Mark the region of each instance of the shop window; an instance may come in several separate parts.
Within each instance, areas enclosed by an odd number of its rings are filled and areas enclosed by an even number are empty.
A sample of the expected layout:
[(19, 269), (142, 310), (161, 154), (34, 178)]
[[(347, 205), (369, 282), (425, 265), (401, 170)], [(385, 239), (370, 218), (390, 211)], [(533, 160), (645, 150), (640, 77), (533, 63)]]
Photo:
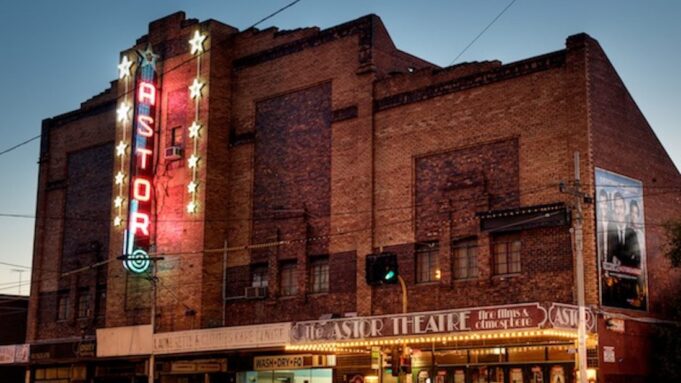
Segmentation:
[(34, 381), (36, 383), (69, 383), (71, 380), (70, 367), (53, 367), (51, 368), (36, 368), (34, 376), (35, 376)]
[(57, 308), (57, 320), (62, 321), (67, 320), (69, 316), (69, 300), (68, 293), (67, 292), (63, 293), (60, 293), (58, 297)]
[(297, 266), (296, 262), (286, 262), (281, 264), (280, 269), (280, 296), (291, 296), (297, 294), (298, 279), (297, 276)]
[(520, 237), (517, 233), (513, 235), (508, 235), (498, 236), (493, 239), (493, 252), (494, 274), (497, 275), (520, 273), (521, 269), (521, 244)]
[(310, 285), (310, 293), (321, 293), (328, 292), (329, 288), (329, 264), (328, 257), (324, 256), (322, 257), (316, 257), (311, 259), (310, 264), (310, 279), (309, 277)]
[(440, 272), (438, 263), (439, 247), (437, 242), (429, 242), (431, 243), (417, 245), (415, 256), (416, 268), (416, 279), (417, 283), (425, 283), (439, 280)]
[(454, 279), (460, 280), (467, 279), (473, 279), (478, 277), (478, 270), (477, 261), (478, 247), (476, 239), (470, 239), (468, 240), (458, 241), (453, 243), (452, 255), (453, 261), (453, 269)]
[(266, 288), (268, 285), (268, 269), (266, 264), (261, 264), (253, 266), (251, 273), (251, 287), (259, 287)]
[(90, 295), (88, 291), (83, 291), (78, 294), (77, 309), (77, 316), (79, 319), (88, 317), (90, 312)]

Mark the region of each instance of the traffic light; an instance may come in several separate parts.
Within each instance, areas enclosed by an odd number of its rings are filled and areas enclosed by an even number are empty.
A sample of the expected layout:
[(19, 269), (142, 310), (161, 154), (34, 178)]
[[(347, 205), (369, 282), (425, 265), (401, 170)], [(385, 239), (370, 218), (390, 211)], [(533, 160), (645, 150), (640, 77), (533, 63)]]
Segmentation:
[(411, 355), (410, 353), (406, 353), (401, 357), (400, 362), (400, 371), (406, 374), (410, 374), (412, 372), (411, 365)]
[(401, 361), (401, 351), (397, 348), (393, 348), (391, 354), (392, 366), (391, 370), (392, 376), (396, 376), (395, 377), (399, 376), (401, 367), (400, 363)]
[(393, 284), (398, 282), (398, 270), (397, 257), (395, 253), (387, 252), (383, 252), (378, 254), (371, 254), (366, 257), (366, 268), (365, 272), (366, 280), (369, 285)]

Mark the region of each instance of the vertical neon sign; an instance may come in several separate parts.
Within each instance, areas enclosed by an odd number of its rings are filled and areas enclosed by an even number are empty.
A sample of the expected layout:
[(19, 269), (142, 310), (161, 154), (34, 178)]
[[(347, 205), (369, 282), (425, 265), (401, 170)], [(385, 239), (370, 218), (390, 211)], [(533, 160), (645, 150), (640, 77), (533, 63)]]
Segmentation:
[(134, 100), (135, 104), (131, 147), (130, 170), (130, 183), (128, 205), (128, 224), (125, 232), (123, 253), (125, 257), (124, 264), (125, 268), (134, 273), (143, 273), (150, 267), (149, 251), (151, 240), (151, 218), (153, 198), (154, 155), (156, 135), (155, 122), (155, 114), (158, 97), (156, 62), (159, 56), (153, 53), (151, 46), (147, 46), (146, 51), (138, 51), (141, 62), (137, 73)]

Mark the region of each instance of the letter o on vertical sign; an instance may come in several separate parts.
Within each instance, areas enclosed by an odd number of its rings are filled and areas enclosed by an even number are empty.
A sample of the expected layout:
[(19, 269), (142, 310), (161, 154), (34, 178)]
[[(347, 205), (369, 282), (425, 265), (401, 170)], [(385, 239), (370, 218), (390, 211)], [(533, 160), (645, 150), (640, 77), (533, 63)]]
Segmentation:
[(136, 178), (133, 183), (133, 196), (136, 200), (145, 202), (150, 200), (151, 196), (151, 184), (149, 180), (142, 178)]

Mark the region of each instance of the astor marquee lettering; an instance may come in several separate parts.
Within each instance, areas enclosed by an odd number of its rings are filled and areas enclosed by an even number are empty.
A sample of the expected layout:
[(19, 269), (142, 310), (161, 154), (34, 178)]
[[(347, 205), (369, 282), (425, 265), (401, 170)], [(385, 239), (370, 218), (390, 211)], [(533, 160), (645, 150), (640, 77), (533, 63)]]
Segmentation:
[[(357, 340), (386, 337), (416, 336), (432, 334), (465, 333), (483, 331), (505, 331), (550, 328), (577, 329), (577, 306), (558, 303), (528, 303), (522, 304), (439, 311), (380, 316), (298, 322), (291, 328), (291, 343), (302, 343), (320, 341), (334, 341)], [(592, 332), (595, 328), (595, 317), (592, 311), (587, 309), (587, 329)]]
[(130, 182), (128, 210), (128, 224), (125, 234), (124, 247), (124, 253), (126, 257), (124, 264), (127, 269), (133, 272), (140, 273), (147, 270), (150, 264), (148, 255), (150, 243), (151, 227), (151, 212), (153, 200), (153, 188), (152, 184), (156, 134), (156, 104), (158, 100), (156, 65), (158, 55), (154, 54), (150, 46), (144, 51), (138, 51), (141, 61), (136, 79), (135, 94), (135, 113), (132, 137), (132, 152), (130, 164)]
[(291, 338), (293, 343), (326, 340), (349, 340), (397, 336), (462, 332), (537, 328), (543, 326), (547, 320), (547, 310), (537, 303), (529, 304), (476, 308), (387, 316), (342, 319), (322, 321), (299, 322), (292, 329)]

